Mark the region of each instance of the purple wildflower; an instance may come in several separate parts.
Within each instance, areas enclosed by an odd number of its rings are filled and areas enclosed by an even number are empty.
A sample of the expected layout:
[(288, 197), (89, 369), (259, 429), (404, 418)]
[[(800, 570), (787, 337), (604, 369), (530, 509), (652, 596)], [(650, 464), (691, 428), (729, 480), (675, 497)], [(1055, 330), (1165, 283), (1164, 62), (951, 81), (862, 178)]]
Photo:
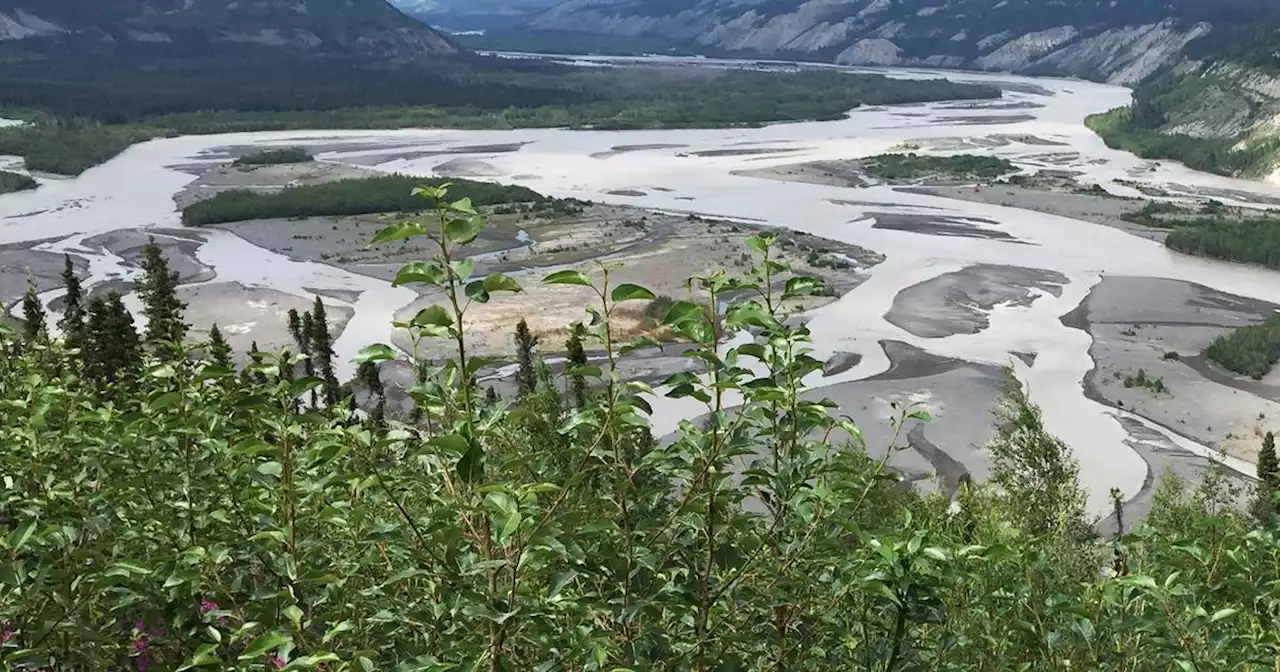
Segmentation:
[(286, 666), (286, 662), (278, 655), (268, 655), (268, 661), (277, 669), (282, 669)]
[(151, 662), (148, 654), (143, 653), (135, 657), (135, 664), (138, 672), (147, 672)]
[(0, 646), (4, 645), (8, 641), (13, 637), (14, 633), (12, 630), (5, 630), (2, 632), (0, 632)]
[(218, 609), (219, 605), (215, 602), (206, 598), (201, 600), (199, 610), (201, 615), (207, 614), (209, 612)]

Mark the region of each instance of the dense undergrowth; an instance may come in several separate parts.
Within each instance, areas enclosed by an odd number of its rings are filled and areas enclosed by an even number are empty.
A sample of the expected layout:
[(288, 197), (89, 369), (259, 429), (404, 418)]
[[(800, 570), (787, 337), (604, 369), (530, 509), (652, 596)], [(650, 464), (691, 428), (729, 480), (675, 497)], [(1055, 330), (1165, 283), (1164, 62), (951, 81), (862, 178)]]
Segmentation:
[[(81, 354), (28, 325), (28, 338), (0, 334), (0, 447), (0, 666), (7, 670), (650, 670), (1273, 670), (1280, 650), (1280, 545), (1274, 524), (1262, 526), (1229, 506), (1212, 476), (1197, 493), (1171, 478), (1160, 483), (1149, 517), (1119, 539), (1098, 539), (1086, 514), (1073, 460), (1015, 384), (997, 414), (991, 483), (962, 485), (953, 502), (902, 487), (885, 464), (901, 444), (864, 451), (857, 426), (803, 383), (818, 370), (806, 329), (779, 319), (778, 301), (819, 291), (818, 281), (796, 277), (777, 287), (771, 237), (751, 238), (759, 263), (747, 278), (712, 273), (691, 279), (696, 301), (671, 301), (663, 319), (708, 371), (671, 377), (666, 394), (704, 408), (706, 422), (684, 422), (670, 442), (650, 436), (650, 387), (616, 378), (615, 364), (634, 345), (615, 342), (610, 319), (622, 304), (656, 298), (641, 286), (612, 283), (608, 265), (593, 274), (560, 270), (543, 282), (592, 287), (598, 297), (577, 333), (607, 357), (565, 372), (588, 383), (568, 399), (544, 366), (522, 361), (521, 395), (508, 400), (481, 393), (473, 375), (482, 363), (467, 351), (467, 306), (520, 287), (510, 276), (475, 277), (460, 253), (486, 223), (466, 200), (451, 201), (434, 185), (420, 192), (441, 204), (432, 221), (395, 224), (376, 236), (379, 243), (425, 236), (439, 243), (436, 258), (405, 266), (397, 282), (436, 287), (446, 299), (402, 325), (413, 340), (446, 338), (458, 354), (445, 362), (414, 361), (416, 417), (407, 425), (352, 413), (348, 402), (314, 406), (303, 401), (325, 381), (303, 375), (296, 355), (257, 353), (239, 376), (221, 354), (190, 357), (163, 337), (183, 330), (149, 323), (145, 362), (113, 370), (108, 382), (83, 370)], [(149, 314), (159, 325), (180, 318), (164, 295), (166, 270), (145, 286)], [(400, 354), (376, 343), (361, 353), (363, 371)], [(726, 336), (744, 329), (758, 338), (726, 348)], [(899, 424), (925, 418), (902, 408)]]

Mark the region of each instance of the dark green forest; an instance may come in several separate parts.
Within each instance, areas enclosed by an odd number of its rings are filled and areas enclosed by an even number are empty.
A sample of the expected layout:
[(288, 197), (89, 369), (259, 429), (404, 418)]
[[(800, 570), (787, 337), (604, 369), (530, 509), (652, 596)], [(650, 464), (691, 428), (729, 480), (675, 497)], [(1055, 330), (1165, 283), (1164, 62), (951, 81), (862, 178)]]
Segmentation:
[(311, 162), (314, 158), (305, 148), (294, 147), (277, 149), (269, 149), (243, 155), (234, 160), (231, 165), (238, 167), (249, 167), (253, 166), (287, 164)]
[[(174, 276), (158, 247), (148, 245), (141, 295), (149, 326), (140, 334), (117, 294), (88, 300), (68, 259), (66, 313), (55, 338), (34, 290), (23, 305), (24, 329), (0, 328), (0, 635), (0, 665), (11, 670), (480, 670), (518, 672), (529, 670), (861, 670), (878, 672), (1007, 670), (1272, 670), (1280, 650), (1280, 528), (1274, 495), (1280, 481), (1271, 438), (1262, 443), (1257, 494), (1246, 507), (1218, 471), (1197, 485), (1161, 475), (1145, 518), (1128, 521), (1121, 506), (1133, 493), (1113, 492), (1116, 534), (1101, 534), (1087, 510), (1075, 460), (1013, 380), (995, 416), (989, 481), (960, 484), (953, 497), (916, 491), (887, 465), (905, 443), (866, 447), (855, 421), (802, 383), (824, 364), (812, 356), (808, 331), (774, 312), (781, 301), (819, 291), (819, 280), (770, 284), (778, 263), (772, 235), (749, 240), (759, 264), (743, 278), (713, 272), (690, 279), (694, 294), (671, 301), (662, 318), (708, 375), (678, 374), (666, 381), (667, 396), (688, 400), (710, 420), (684, 423), (669, 441), (650, 433), (651, 387), (620, 378), (613, 320), (621, 305), (657, 298), (642, 286), (612, 283), (607, 272), (559, 271), (542, 283), (592, 292), (594, 319), (571, 333), (606, 360), (566, 371), (573, 385), (551, 374), (528, 331), (512, 345), (521, 390), (507, 399), (481, 390), (468, 347), (468, 306), (522, 287), (508, 276), (469, 277), (471, 266), (455, 263), (486, 223), (468, 203), (429, 186), (421, 193), (438, 205), (424, 224), (392, 225), (374, 238), (379, 245), (431, 234), (438, 253), (400, 271), (403, 281), (442, 298), (404, 325), (414, 339), (446, 339), (457, 351), (449, 361), (416, 361), (381, 343), (360, 352), (358, 380), (334, 384), (332, 350), (322, 305), (288, 320), (298, 348), (247, 354), (241, 367), (215, 328), (205, 342), (190, 342)], [(383, 418), (381, 366), (394, 358), (415, 373), (412, 418)], [(902, 430), (929, 417), (907, 406), (891, 421)], [(728, 336), (746, 329), (759, 341), (727, 347)]]
[(1177, 226), (1164, 241), (1169, 248), (1189, 254), (1231, 261), (1256, 264), (1280, 269), (1280, 218), (1269, 217), (1247, 218), (1226, 216), (1183, 219), (1177, 220)]
[(429, 70), (406, 66), (373, 68), (323, 60), (232, 69), (226, 65), (104, 69), (87, 72), (54, 64), (45, 71), (20, 66), (0, 72), (0, 104), (42, 111), (35, 124), (0, 130), (0, 153), (22, 155), (32, 169), (74, 175), (115, 155), (134, 142), (161, 136), (259, 130), (422, 127), (487, 128), (556, 127), (614, 129), (750, 126), (783, 121), (835, 119), (859, 105), (1000, 97), (998, 88), (936, 80), (913, 81), (829, 72), (774, 73), (651, 68), (580, 69), (473, 58), (464, 62), (436, 64)]
[(23, 174), (6, 171), (0, 171), (0, 194), (33, 189), (38, 188), (38, 183), (31, 177)]
[(1261, 142), (1244, 149), (1236, 149), (1237, 141), (1232, 139), (1199, 138), (1180, 134), (1168, 134), (1158, 131), (1164, 122), (1160, 119), (1150, 120), (1142, 117), (1143, 99), (1139, 98), (1139, 102), (1132, 108), (1120, 108), (1106, 113), (1089, 116), (1086, 120), (1088, 127), (1103, 138), (1108, 147), (1130, 152), (1143, 158), (1177, 160), (1194, 169), (1230, 176), (1241, 176), (1249, 173), (1268, 161), (1280, 147), (1280, 138), (1270, 143)]
[(1214, 340), (1205, 352), (1207, 357), (1229, 370), (1259, 380), (1269, 373), (1280, 357), (1280, 316), (1272, 316), (1263, 323), (1239, 328)]
[(475, 207), (515, 203), (542, 203), (548, 201), (547, 197), (524, 187), (456, 179), (414, 177), (401, 175), (389, 175), (366, 178), (354, 178), (314, 185), (291, 186), (274, 193), (265, 193), (249, 190), (229, 190), (185, 207), (181, 213), (184, 225), (199, 226), (256, 219), (350, 215), (396, 212), (418, 212), (425, 208), (433, 207), (432, 203), (410, 193), (420, 185), (436, 186), (450, 183), (450, 193), (459, 198), (469, 198)]

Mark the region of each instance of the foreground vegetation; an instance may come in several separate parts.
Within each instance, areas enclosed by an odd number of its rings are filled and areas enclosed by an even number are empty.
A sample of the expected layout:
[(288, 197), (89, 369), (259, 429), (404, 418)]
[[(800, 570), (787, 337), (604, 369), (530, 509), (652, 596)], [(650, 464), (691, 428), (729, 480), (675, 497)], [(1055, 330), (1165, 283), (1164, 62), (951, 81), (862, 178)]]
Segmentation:
[(998, 157), (964, 154), (943, 156), (920, 155), (913, 153), (900, 154), (883, 154), (862, 159), (862, 169), (871, 176), (888, 181), (916, 180), (926, 178), (948, 180), (990, 180), (1018, 171), (1017, 167), (1008, 160)]
[[(221, 69), (181, 78), (167, 72), (102, 72), (101, 78), (139, 92), (138, 100), (120, 100), (119, 92), (100, 90), (101, 80), (89, 85), (79, 79), (36, 86), (24, 81), (5, 89), (5, 75), (0, 74), (0, 104), (22, 105), (46, 111), (31, 124), (0, 130), (0, 154), (22, 155), (32, 169), (73, 175), (102, 162), (136, 142), (160, 136), (261, 130), (436, 127), (490, 129), (565, 127), (603, 129), (681, 128), (751, 126), (784, 121), (837, 119), (860, 105), (1000, 97), (998, 88), (938, 80), (896, 80), (877, 75), (857, 75), (822, 71), (791, 73), (644, 68), (560, 69), (506, 70), (427, 73), (408, 71), (351, 72), (354, 81), (343, 80), (339, 65), (326, 76), (311, 64), (301, 65), (296, 76), (251, 68), (222, 79)], [(290, 95), (258, 90), (273, 81)], [(226, 90), (209, 90), (210, 78)], [(101, 95), (86, 96), (86, 86)], [(316, 95), (303, 96), (313, 87)]]
[[(807, 392), (801, 381), (823, 365), (811, 356), (807, 329), (789, 325), (774, 312), (780, 299), (818, 292), (821, 283), (801, 277), (774, 288), (773, 238), (751, 238), (760, 265), (745, 279), (713, 273), (691, 280), (706, 301), (671, 301), (663, 320), (710, 369), (705, 377), (677, 373), (666, 392), (708, 412), (706, 423), (683, 422), (673, 443), (652, 440), (648, 385), (618, 379), (611, 317), (623, 303), (657, 298), (642, 287), (570, 270), (552, 273), (544, 283), (590, 286), (599, 298), (576, 336), (609, 354), (599, 366), (580, 363), (566, 372), (587, 382), (567, 398), (536, 358), (521, 356), (518, 399), (481, 394), (467, 348), (467, 305), (521, 287), (506, 275), (474, 278), (460, 251), (485, 225), (470, 205), (429, 186), (421, 192), (440, 206), (429, 223), (397, 223), (375, 237), (382, 244), (428, 235), (440, 246), (435, 258), (405, 266), (397, 282), (434, 287), (447, 297), (403, 326), (414, 340), (444, 338), (458, 348), (451, 362), (414, 361), (416, 415), (408, 425), (353, 414), (348, 402), (309, 403), (327, 381), (292, 353), (255, 353), (239, 376), (216, 341), (188, 352), (171, 273), (149, 253), (143, 295), (149, 327), (143, 336), (113, 307), (114, 320), (62, 321), (67, 334), (135, 333), (136, 355), (107, 369), (86, 367), (102, 353), (49, 338), (32, 292), (25, 337), (0, 332), (0, 463), (7, 480), (0, 501), (0, 661), (6, 669), (439, 670), (690, 670), (1271, 669), (1280, 651), (1280, 540), (1271, 499), (1259, 498), (1258, 521), (1228, 505), (1214, 477), (1194, 493), (1172, 477), (1161, 483), (1146, 521), (1113, 540), (1093, 533), (1068, 449), (1045, 431), (1038, 412), (1015, 385), (998, 413), (991, 483), (962, 486), (955, 504), (902, 487), (885, 466), (897, 443), (875, 460), (862, 450), (856, 424)], [(377, 343), (363, 350), (357, 394), (367, 402), (382, 393), (375, 366), (399, 355)], [(760, 340), (723, 349), (728, 334), (747, 328)], [(1273, 452), (1262, 482), (1264, 496), (1280, 482)], [(323, 346), (308, 338), (316, 368), (324, 365)], [(730, 392), (746, 396), (746, 406), (730, 407)], [(738, 296), (721, 315), (720, 298)]]
[(232, 162), (232, 166), (243, 167), (270, 165), (304, 163), (312, 161), (315, 157), (304, 149), (298, 146), (278, 149), (270, 149), (252, 153), (241, 156)]
[(38, 187), (38, 183), (34, 179), (27, 175), (5, 171), (0, 171), (0, 194), (34, 189)]
[(416, 212), (435, 206), (432, 202), (411, 193), (420, 185), (436, 186), (448, 183), (454, 196), (469, 199), (475, 207), (518, 203), (551, 204), (553, 200), (525, 187), (457, 179), (411, 177), (397, 174), (363, 178), (353, 178), (313, 185), (290, 186), (273, 193), (242, 189), (228, 190), (183, 208), (182, 221), (187, 226), (199, 226), (257, 219), (349, 215), (395, 212)]

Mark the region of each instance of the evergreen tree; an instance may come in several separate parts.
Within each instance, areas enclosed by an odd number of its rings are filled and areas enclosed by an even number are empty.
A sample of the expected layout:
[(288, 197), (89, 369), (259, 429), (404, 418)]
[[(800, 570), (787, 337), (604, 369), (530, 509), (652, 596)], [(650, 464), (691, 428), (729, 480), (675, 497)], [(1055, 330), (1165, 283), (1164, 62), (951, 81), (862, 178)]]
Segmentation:
[[(586, 334), (586, 330), (581, 323), (576, 323), (569, 338), (566, 342), (566, 367), (569, 372), (588, 363), (587, 357), (583, 344), (582, 337)], [(570, 396), (576, 408), (582, 408), (586, 405), (587, 393), (587, 383), (585, 377), (580, 373), (571, 373), (569, 377), (571, 384)]]
[(522, 319), (517, 324), (515, 336), (515, 342), (517, 349), (517, 358), (519, 366), (516, 376), (516, 380), (520, 396), (525, 396), (533, 393), (537, 385), (537, 379), (534, 366), (534, 356), (533, 351), (539, 340), (530, 332), (526, 320)]
[(1253, 508), (1255, 517), (1264, 525), (1276, 511), (1275, 497), (1280, 491), (1280, 462), (1277, 457), (1274, 433), (1269, 431), (1264, 436), (1262, 447), (1259, 452), (1256, 470), (1257, 480), (1255, 501)]
[(252, 381), (260, 385), (268, 383), (268, 379), (266, 375), (259, 371), (255, 371), (250, 374), (249, 365), (261, 363), (261, 352), (256, 341), (253, 341), (248, 352), (248, 362), (241, 376), (251, 377)]
[(229, 368), (234, 368), (234, 364), (232, 358), (232, 350), (230, 346), (226, 341), (220, 331), (216, 323), (214, 323), (211, 328), (209, 334), (209, 343), (207, 351), (210, 359), (216, 364)]
[(87, 376), (106, 382), (114, 382), (120, 379), (122, 373), (140, 366), (142, 357), (140, 340), (136, 330), (132, 316), (125, 307), (119, 293), (113, 292), (111, 294), (92, 298), (87, 305), (86, 348), (81, 354)]
[(45, 309), (38, 295), (38, 289), (33, 279), (29, 277), (27, 290), (22, 300), (23, 316), (25, 321), (24, 330), (24, 337), (27, 342), (47, 340), (47, 329)]
[(332, 348), (332, 340), (324, 306), (319, 296), (316, 296), (311, 314), (311, 323), (309, 332), (309, 339), (311, 347), (311, 354), (315, 359), (315, 369), (318, 375), (325, 381), (324, 388), (326, 403), (331, 405), (338, 402), (340, 390), (333, 366), (334, 352)]
[(305, 339), (300, 316), (296, 309), (290, 309), (288, 312), (288, 329), (295, 342), (303, 352), (307, 351)]
[(381, 380), (377, 364), (371, 361), (365, 361), (360, 364), (357, 370), (356, 378), (364, 388), (368, 391), (372, 408), (368, 410), (370, 419), (376, 424), (381, 424), (385, 416), (385, 389)]
[(64, 310), (63, 315), (58, 324), (63, 333), (67, 345), (73, 348), (80, 348), (82, 344), (82, 335), (84, 324), (83, 288), (80, 281), (75, 272), (75, 268), (69, 255), (64, 254), (64, 268), (61, 276), (66, 292), (64, 298)]
[(183, 322), (183, 315), (186, 305), (178, 299), (177, 292), (180, 274), (170, 270), (167, 259), (152, 236), (143, 250), (143, 269), (145, 274), (139, 290), (147, 319), (146, 340), (153, 348), (172, 347), (159, 344), (181, 344), (185, 337), (188, 325)]

